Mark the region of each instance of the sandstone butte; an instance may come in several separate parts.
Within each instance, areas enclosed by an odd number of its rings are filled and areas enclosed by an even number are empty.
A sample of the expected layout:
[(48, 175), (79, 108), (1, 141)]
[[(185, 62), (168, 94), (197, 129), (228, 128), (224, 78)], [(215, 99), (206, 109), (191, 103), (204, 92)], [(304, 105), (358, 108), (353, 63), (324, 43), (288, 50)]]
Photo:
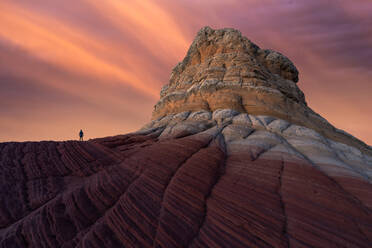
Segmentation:
[(0, 161), (0, 247), (247, 247), (372, 247), (372, 149), (361, 141), (333, 126), (307, 106), (304, 95), (297, 85), (298, 71), (289, 59), (278, 52), (261, 49), (234, 29), (214, 30), (207, 26), (199, 31), (184, 60), (173, 69), (169, 84), (163, 87), (160, 100), (155, 107), (152, 121), (137, 132), (87, 141), (0, 143), (1, 156)]

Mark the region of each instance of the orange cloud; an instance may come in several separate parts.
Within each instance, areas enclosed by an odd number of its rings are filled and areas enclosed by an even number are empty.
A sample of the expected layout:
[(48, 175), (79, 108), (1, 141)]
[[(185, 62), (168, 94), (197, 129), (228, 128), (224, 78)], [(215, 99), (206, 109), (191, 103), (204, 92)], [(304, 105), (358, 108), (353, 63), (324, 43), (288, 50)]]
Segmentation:
[(91, 37), (82, 31), (72, 27), (64, 25), (54, 19), (35, 14), (12, 4), (0, 3), (0, 9), (7, 9), (0, 16), (0, 37), (13, 43), (25, 50), (31, 52), (34, 56), (62, 67), (72, 72), (79, 73), (84, 73), (88, 75), (94, 75), (103, 78), (111, 78), (116, 79), (146, 94), (154, 97), (158, 97), (158, 90), (150, 87), (147, 83), (131, 71), (112, 63), (102, 58), (93, 50), (89, 50), (84, 47), (89, 47), (102, 50), (106, 47), (96, 42), (97, 38)]
[(118, 28), (131, 37), (135, 37), (138, 42), (145, 47), (155, 56), (168, 62), (173, 62), (181, 59), (180, 55), (181, 55), (185, 52), (191, 41), (187, 39), (182, 31), (175, 21), (176, 16), (173, 16), (153, 1), (147, 0), (134, 0), (130, 1), (110, 0), (103, 1), (95, 0), (83, 0), (95, 7), (97, 11), (114, 24)]

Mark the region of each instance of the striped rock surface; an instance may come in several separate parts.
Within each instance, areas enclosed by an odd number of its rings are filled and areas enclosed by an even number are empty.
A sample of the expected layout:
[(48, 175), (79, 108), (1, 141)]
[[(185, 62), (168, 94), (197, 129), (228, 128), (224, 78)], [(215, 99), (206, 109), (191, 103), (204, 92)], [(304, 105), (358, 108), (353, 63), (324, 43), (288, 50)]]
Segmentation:
[(304, 95), (297, 85), (298, 71), (289, 59), (274, 51), (261, 49), (233, 29), (213, 30), (207, 27), (199, 32), (186, 57), (173, 71), (170, 82), (162, 89), (160, 101), (155, 105), (152, 121), (137, 132), (87, 141), (0, 143), (0, 248), (23, 247), (294, 247), (372, 247), (372, 148), (361, 141), (333, 126), (307, 106)]
[(313, 130), (271, 117), (241, 114), (229, 109), (212, 112), (203, 111), (182, 113), (157, 120), (136, 133), (87, 141), (4, 143), (0, 144), (1, 157), (0, 234), (0, 247), (371, 247), (372, 237), (372, 158), (353, 147), (327, 139)]

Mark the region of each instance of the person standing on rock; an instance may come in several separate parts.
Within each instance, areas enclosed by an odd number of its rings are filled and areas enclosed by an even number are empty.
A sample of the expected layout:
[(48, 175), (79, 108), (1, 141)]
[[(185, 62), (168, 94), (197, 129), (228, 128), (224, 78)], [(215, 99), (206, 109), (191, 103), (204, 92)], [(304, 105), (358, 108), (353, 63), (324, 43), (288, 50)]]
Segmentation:
[(79, 141), (83, 141), (83, 138), (84, 134), (82, 130), (80, 130), (79, 135), (80, 138)]

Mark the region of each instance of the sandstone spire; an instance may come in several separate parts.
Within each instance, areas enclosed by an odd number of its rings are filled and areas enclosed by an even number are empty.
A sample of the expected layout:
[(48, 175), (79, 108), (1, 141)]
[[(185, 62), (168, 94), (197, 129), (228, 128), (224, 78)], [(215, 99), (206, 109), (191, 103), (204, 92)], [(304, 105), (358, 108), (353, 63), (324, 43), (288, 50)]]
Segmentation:
[(280, 53), (269, 49), (262, 49), (245, 37), (237, 30), (229, 28), (214, 30), (209, 27), (204, 27), (198, 32), (183, 61), (176, 65), (171, 74), (169, 83), (162, 88), (159, 101), (155, 106), (152, 118), (156, 120), (165, 116), (186, 111), (199, 111), (203, 110), (211, 112), (222, 109), (231, 109), (238, 112), (256, 115), (263, 115), (275, 117), (313, 129), (332, 139), (355, 146), (363, 150), (369, 149), (367, 145), (333, 126), (325, 119), (308, 107), (303, 93), (296, 84), (299, 80), (297, 68), (289, 59)]

